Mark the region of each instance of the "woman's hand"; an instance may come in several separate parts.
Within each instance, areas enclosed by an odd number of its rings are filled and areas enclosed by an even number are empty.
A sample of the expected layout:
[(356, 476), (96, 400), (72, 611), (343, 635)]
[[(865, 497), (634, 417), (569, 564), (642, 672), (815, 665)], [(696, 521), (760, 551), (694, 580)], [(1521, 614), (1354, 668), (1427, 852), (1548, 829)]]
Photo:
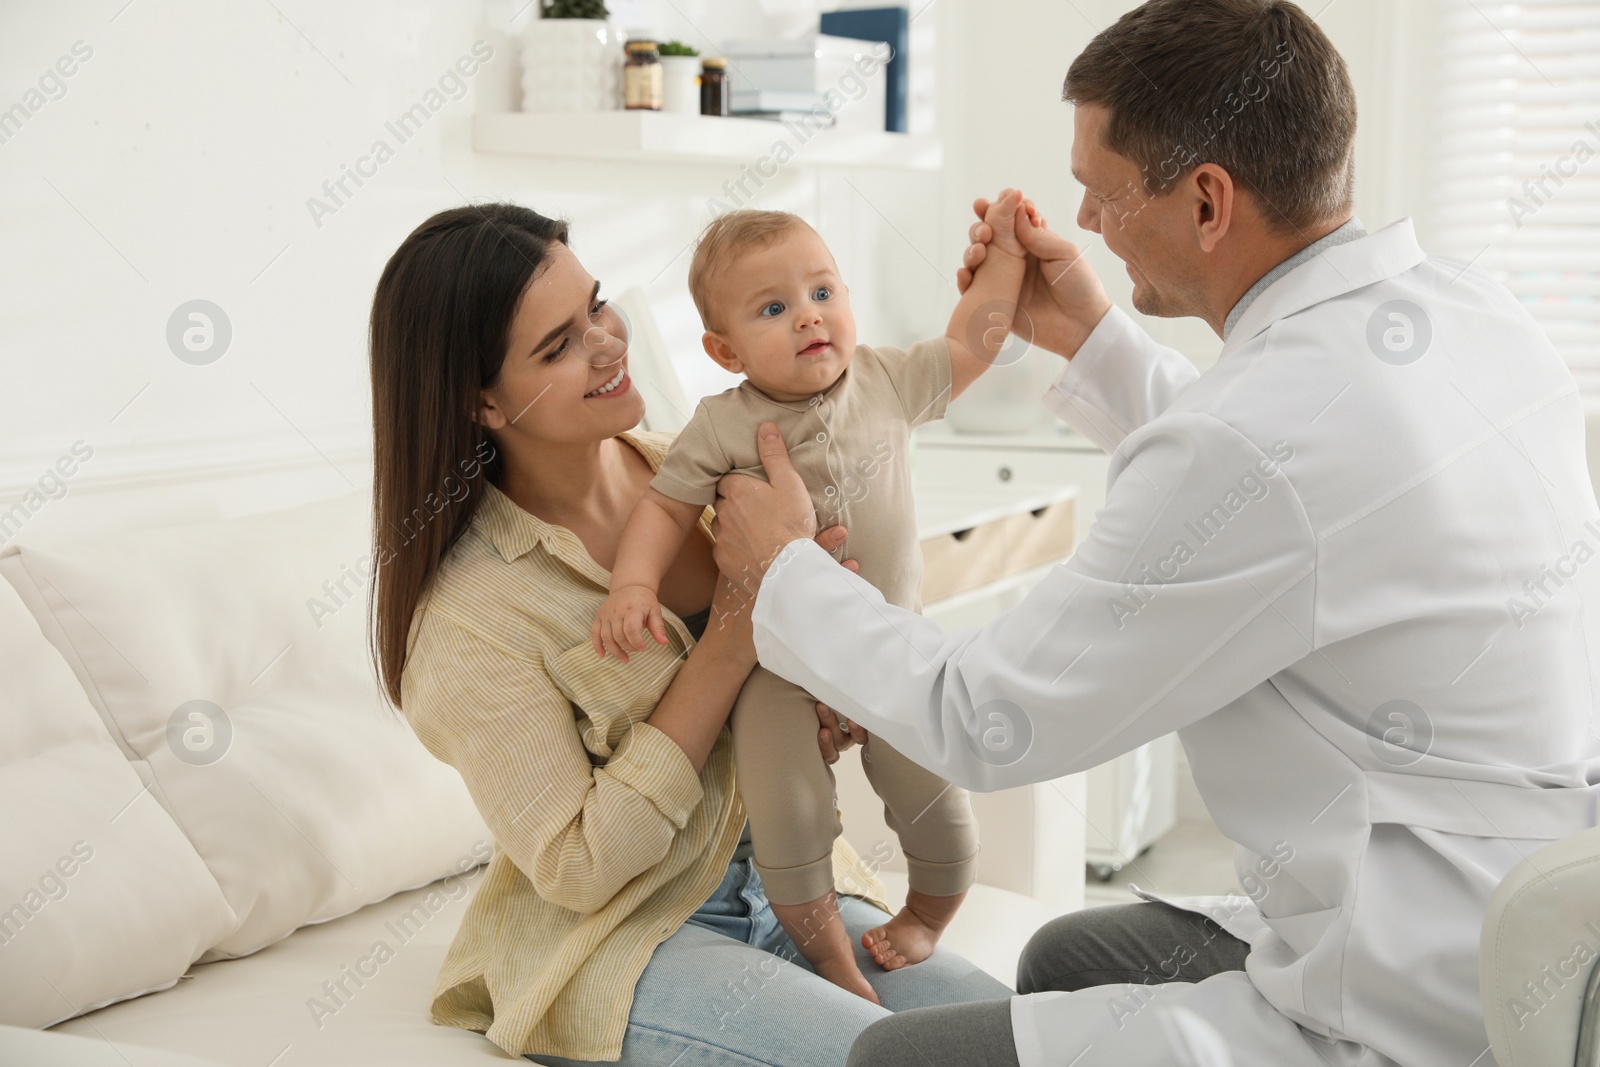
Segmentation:
[(831, 708), (819, 701), (815, 705), (822, 727), (818, 735), (819, 748), (826, 764), (837, 763), (841, 753), (858, 743), (863, 744), (868, 740), (868, 734), (865, 728), (840, 716)]

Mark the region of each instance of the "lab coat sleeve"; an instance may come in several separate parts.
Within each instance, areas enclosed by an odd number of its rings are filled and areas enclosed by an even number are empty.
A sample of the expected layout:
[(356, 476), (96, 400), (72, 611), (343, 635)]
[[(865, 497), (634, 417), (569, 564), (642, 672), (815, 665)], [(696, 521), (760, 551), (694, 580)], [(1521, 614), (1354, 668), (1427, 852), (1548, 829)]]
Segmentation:
[(1055, 566), (1018, 606), (983, 625), (943, 633), (935, 622), (887, 603), (878, 591), (808, 540), (787, 544), (762, 581), (752, 616), (760, 663), (863, 725), (915, 762), (970, 790), (990, 791), (1054, 778), (1086, 769), (1220, 709), (1311, 651), (1315, 541), (1290, 479), (1294, 450), (1286, 441), (1260, 447), (1210, 415), (1177, 411), (1132, 432), (1113, 460), (1108, 502), (1073, 558)]
[(1164, 412), (1182, 390), (1199, 377), (1193, 364), (1174, 349), (1158, 344), (1130, 317), (1114, 304), (1044, 394), (1043, 406), (1108, 452), (1114, 451), (1128, 434)]

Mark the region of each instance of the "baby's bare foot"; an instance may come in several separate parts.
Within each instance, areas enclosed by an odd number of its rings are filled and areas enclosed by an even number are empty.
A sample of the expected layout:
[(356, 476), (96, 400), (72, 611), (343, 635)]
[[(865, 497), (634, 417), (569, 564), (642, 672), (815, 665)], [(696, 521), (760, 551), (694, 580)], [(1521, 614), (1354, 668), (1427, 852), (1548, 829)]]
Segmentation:
[(876, 962), (886, 970), (893, 970), (923, 961), (931, 954), (938, 941), (941, 931), (933, 929), (906, 906), (886, 924), (869, 930), (864, 934), (862, 943)]
[(875, 991), (864, 976), (853, 958), (820, 961), (814, 965), (820, 976), (848, 991), (854, 993), (875, 1004), (881, 1004)]
[(878, 1005), (879, 999), (857, 964), (847, 929), (838, 911), (835, 891), (831, 890), (823, 896), (801, 904), (770, 904), (780, 924), (818, 975), (838, 986)]
[(942, 933), (956, 913), (966, 896), (966, 891), (948, 896), (932, 896), (914, 889), (908, 892), (905, 906), (888, 923), (867, 931), (862, 938), (862, 943), (878, 964), (888, 971), (921, 962), (932, 953)]

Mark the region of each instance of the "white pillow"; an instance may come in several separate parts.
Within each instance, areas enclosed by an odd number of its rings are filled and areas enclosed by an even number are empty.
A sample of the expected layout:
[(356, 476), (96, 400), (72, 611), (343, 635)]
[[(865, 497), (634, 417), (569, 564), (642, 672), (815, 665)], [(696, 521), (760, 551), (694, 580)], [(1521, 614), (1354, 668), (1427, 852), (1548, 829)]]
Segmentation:
[(265, 515), (128, 534), (112, 539), (23, 551), (7, 572), (52, 638), (214, 875), (239, 920), (203, 959), (243, 955), (266, 946), (307, 923), (323, 921), (454, 872), (488, 832), (457, 772), (433, 758), (380, 696), (367, 649), (364, 571), (371, 551), (368, 498), (355, 495)]
[(39, 1028), (108, 1003), (174, 984), (194, 959), (236, 926), (235, 916), (201, 858), (115, 746), (66, 663), (45, 639), (13, 588), (0, 581), (0, 789), (0, 825), (5, 826), (0, 895), (0, 1023)]

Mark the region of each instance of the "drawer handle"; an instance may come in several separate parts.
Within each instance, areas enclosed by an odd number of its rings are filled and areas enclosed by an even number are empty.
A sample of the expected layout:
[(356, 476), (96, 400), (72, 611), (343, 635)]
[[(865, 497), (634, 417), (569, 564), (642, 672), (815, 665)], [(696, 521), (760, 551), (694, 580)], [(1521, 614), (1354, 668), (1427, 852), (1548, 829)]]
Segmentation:
[(959, 542), (964, 541), (970, 536), (975, 528), (969, 528), (952, 532), (950, 536), (955, 540)]
[(1031, 510), (1031, 515), (1035, 518), (1041, 518), (1049, 509), (1051, 505), (1044, 505), (1046, 506)]

